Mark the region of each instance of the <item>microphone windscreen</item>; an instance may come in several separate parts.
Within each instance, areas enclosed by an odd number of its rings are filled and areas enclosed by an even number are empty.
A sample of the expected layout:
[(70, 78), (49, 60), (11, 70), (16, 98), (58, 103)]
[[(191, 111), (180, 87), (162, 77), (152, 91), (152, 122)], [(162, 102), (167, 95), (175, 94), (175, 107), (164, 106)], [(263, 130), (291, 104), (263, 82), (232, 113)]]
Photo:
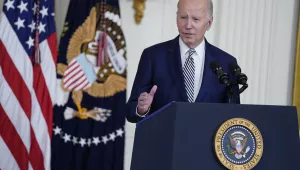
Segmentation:
[(229, 63), (229, 65), (228, 66), (230, 71), (233, 71), (235, 69), (239, 68), (239, 67), (237, 63)]
[(219, 67), (220, 67), (220, 64), (216, 61), (212, 61), (210, 64), (211, 69), (214, 71)]

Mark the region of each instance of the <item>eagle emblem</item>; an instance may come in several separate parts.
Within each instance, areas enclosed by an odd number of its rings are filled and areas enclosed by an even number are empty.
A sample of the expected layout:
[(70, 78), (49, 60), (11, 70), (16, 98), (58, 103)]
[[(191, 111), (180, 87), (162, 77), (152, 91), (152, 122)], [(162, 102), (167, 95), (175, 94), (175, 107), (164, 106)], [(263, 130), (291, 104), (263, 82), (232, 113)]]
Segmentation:
[(110, 97), (122, 91), (126, 90), (126, 72), (125, 43), (124, 36), (120, 27), (120, 20), (116, 14), (117, 11), (111, 6), (107, 5), (104, 12), (100, 4), (96, 4), (96, 6), (92, 8), (89, 15), (81, 26), (79, 26), (72, 36), (69, 43), (67, 51), (67, 64), (61, 63), (57, 63), (57, 74), (61, 75), (62, 79), (57, 79), (58, 93), (56, 105), (63, 106), (67, 103), (70, 94), (72, 95), (72, 99), (77, 108), (73, 109), (67, 107), (64, 113), (65, 119), (69, 119), (76, 117), (83, 119), (91, 118), (97, 121), (106, 120), (110, 115), (111, 110), (96, 107), (90, 110), (82, 106), (83, 94), (85, 93), (90, 96), (98, 98), (101, 97)]
[(248, 138), (244, 133), (240, 131), (235, 131), (237, 132), (234, 132), (230, 135), (228, 137), (230, 141), (230, 147), (228, 144), (227, 148), (230, 155), (234, 155), (236, 159), (238, 159), (245, 158), (247, 153), (249, 152), (250, 148), (248, 145), (246, 148), (246, 145)]
[(214, 146), (216, 155), (221, 163), (228, 169), (238, 169), (240, 170), (251, 169), (257, 165), (260, 160), (262, 156), (263, 150), (263, 139), (261, 134), (258, 128), (249, 120), (242, 118), (233, 118), (226, 121), (221, 125), (216, 133), (215, 138)]

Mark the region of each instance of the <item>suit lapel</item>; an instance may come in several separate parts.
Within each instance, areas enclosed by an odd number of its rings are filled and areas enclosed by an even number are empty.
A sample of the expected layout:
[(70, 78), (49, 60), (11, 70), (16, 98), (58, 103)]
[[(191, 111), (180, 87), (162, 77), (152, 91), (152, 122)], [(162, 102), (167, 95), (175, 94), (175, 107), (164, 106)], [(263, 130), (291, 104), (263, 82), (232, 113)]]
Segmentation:
[(216, 78), (214, 74), (210, 68), (210, 64), (213, 60), (213, 57), (211, 51), (211, 45), (205, 40), (205, 55), (204, 68), (203, 73), (202, 82), (200, 90), (196, 99), (196, 102), (201, 102), (205, 101), (205, 96), (206, 98), (207, 92), (212, 88), (210, 83), (212, 79), (212, 78)]
[[(185, 90), (183, 73), (182, 68), (180, 51), (179, 42), (179, 36), (177, 36), (172, 42), (170, 47), (167, 51), (171, 54), (172, 58), (170, 61), (170, 65), (168, 66), (172, 67), (172, 72), (174, 80), (175, 80), (178, 92), (183, 102), (188, 102), (188, 98)], [(172, 61), (173, 63), (173, 64), (171, 63)]]

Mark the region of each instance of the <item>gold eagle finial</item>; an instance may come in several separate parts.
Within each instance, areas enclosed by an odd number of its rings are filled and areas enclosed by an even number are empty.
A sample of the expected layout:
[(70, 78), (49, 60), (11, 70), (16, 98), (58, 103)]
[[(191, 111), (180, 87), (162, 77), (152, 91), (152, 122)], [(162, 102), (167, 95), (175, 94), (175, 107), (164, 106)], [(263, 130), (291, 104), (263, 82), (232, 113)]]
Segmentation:
[(140, 24), (142, 19), (144, 15), (145, 5), (145, 0), (134, 0), (133, 3), (133, 7), (135, 11), (135, 16), (134, 14), (136, 24)]

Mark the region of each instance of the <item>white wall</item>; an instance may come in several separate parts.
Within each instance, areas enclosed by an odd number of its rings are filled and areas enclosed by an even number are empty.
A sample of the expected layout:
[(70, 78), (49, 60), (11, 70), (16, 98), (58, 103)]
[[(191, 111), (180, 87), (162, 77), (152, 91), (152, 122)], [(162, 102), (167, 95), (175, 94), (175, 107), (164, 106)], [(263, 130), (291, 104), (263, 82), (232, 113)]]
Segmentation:
[[(236, 57), (242, 69), (249, 77), (249, 88), (242, 95), (242, 103), (257, 104), (267, 104), (290, 105), (291, 101), (296, 33), (298, 10), (298, 0), (214, 0), (215, 16), (214, 22), (212, 28), (207, 34), (207, 39), (213, 44), (228, 52)], [(122, 20), (122, 26), (126, 37), (128, 64), (128, 94), (129, 96), (135, 75), (140, 56), (143, 49), (151, 45), (174, 38), (177, 34), (176, 21), (176, 8), (177, 0), (146, 0), (146, 5), (145, 16), (141, 25), (136, 25), (133, 18), (134, 12), (132, 8), (132, 0), (120, 0)], [(127, 123), (126, 130), (127, 130), (125, 156), (125, 170), (129, 170), (133, 142), (135, 125)], [(56, 10), (57, 32), (61, 34), (62, 26), (64, 21), (69, 0), (56, 0)], [(0, 0), (0, 4), (3, 5), (3, 0)]]
[(286, 105), (291, 103), (292, 86), (293, 76), (295, 43), (298, 12), (298, 0), (242, 0), (224, 0), (217, 3), (220, 9), (216, 16), (218, 18), (215, 41), (216, 45), (232, 54), (236, 56), (242, 69), (249, 76), (249, 87), (242, 96), (242, 103), (265, 104), (273, 104)]

